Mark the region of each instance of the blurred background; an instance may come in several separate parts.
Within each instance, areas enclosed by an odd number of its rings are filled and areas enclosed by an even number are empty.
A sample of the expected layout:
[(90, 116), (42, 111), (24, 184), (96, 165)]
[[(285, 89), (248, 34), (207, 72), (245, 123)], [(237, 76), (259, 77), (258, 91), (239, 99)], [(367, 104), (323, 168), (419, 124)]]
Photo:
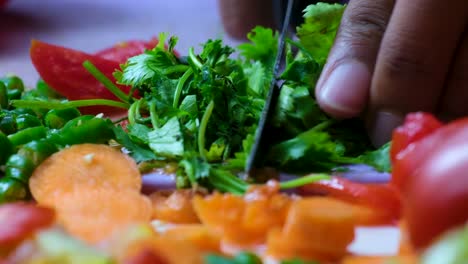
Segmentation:
[[(162, 32), (166, 32), (179, 37), (179, 42), (176, 48), (181, 54), (185, 54), (190, 47), (200, 48), (200, 44), (211, 38), (223, 38), (226, 44), (235, 45), (241, 43), (247, 32), (256, 25), (279, 27), (287, 0), (120, 0), (0, 0), (0, 76), (11, 73), (20, 76), (28, 86), (34, 85), (38, 77), (30, 61), (28, 52), (31, 39), (38, 39), (49, 43), (89, 52), (94, 52), (125, 40), (148, 40)], [(295, 26), (301, 22), (303, 7), (315, 1), (296, 0), (295, 15), (291, 25)]]
[(226, 43), (234, 45), (240, 41), (225, 36), (220, 15), (217, 0), (173, 0), (167, 1), (155, 0), (14, 0), (9, 0), (8, 4), (0, 12), (0, 76), (10, 73), (16, 74), (23, 78), (27, 85), (34, 85), (37, 79), (37, 75), (30, 61), (28, 52), (31, 39), (35, 38), (47, 42), (89, 52), (94, 52), (125, 40), (138, 39), (147, 40), (161, 32), (167, 32), (179, 37), (179, 43), (176, 48), (183, 54), (192, 46), (197, 47), (209, 38), (225, 37)]

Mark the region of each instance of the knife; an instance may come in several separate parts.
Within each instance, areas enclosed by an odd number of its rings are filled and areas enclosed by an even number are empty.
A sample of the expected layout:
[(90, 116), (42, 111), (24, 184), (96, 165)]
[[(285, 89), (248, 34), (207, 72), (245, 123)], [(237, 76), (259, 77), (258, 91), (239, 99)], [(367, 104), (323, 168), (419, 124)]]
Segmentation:
[(271, 83), (265, 103), (258, 125), (254, 140), (254, 143), (247, 159), (245, 170), (247, 177), (253, 177), (255, 172), (259, 169), (263, 167), (264, 158), (266, 153), (266, 144), (271, 141), (268, 139), (271, 138), (272, 134), (267, 132), (272, 131), (272, 130), (268, 122), (273, 113), (278, 100), (282, 84), (278, 79), (281, 66), (285, 61), (285, 46), (286, 36), (288, 32), (292, 12), (294, 3), (294, 0), (288, 0), (287, 7), (279, 39), (278, 49), (273, 70), (273, 79)]

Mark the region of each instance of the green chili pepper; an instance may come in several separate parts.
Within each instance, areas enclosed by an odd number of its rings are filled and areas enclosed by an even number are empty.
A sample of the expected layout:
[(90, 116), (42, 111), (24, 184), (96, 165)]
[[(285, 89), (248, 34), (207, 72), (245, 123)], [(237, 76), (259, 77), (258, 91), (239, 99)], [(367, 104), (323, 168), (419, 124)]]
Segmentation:
[(44, 118), (45, 125), (50, 128), (58, 129), (61, 128), (69, 121), (80, 116), (81, 115), (77, 108), (69, 108), (67, 109), (53, 109), (48, 111)]
[[(49, 137), (52, 143), (62, 146), (86, 143), (107, 143), (111, 139), (115, 137), (113, 130), (113, 124), (110, 120), (93, 117), (95, 118), (83, 121), (82, 116), (70, 121), (57, 133), (51, 134)], [(79, 122), (76, 121), (78, 118)]]
[(40, 140), (32, 141), (24, 145), (19, 149), (18, 153), (11, 156), (6, 163), (5, 174), (6, 177), (10, 177), (18, 180), (26, 184), (28, 184), (29, 179), (33, 172), (35, 168), (41, 164), (44, 160), (54, 153), (58, 151), (57, 147), (49, 141), (44, 139)]
[(41, 79), (39, 79), (38, 83), (37, 81), (36, 89), (41, 96), (46, 98), (61, 99), (64, 97), (51, 88)]
[(26, 114), (21, 114), (16, 117), (16, 126), (18, 131), (28, 128), (33, 127), (41, 126), (42, 124), (41, 120), (34, 115)]
[(27, 198), (28, 196), (28, 192), (26, 186), (21, 182), (15, 179), (7, 177), (5, 177), (0, 179), (0, 204), (11, 202), (19, 200), (23, 200)]
[(19, 77), (15, 76), (8, 76), (10, 77), (5, 77), (1, 79), (0, 80), (5, 85), (7, 89), (7, 93), (9, 100), (17, 99), (21, 98), (21, 95), (24, 91), (24, 86), (23, 82)]
[(19, 154), (13, 154), (15, 155), (11, 155), (6, 164), (5, 173), (5, 177), (13, 178), (27, 185), (28, 183), (29, 178), (34, 170), (35, 169), (35, 165), (33, 162), (33, 160), (27, 157), (23, 156)]
[(8, 106), (9, 102), (8, 99), (7, 90), (6, 86), (1, 82), (0, 83), (0, 109), (7, 109), (9, 105)]
[(32, 127), (24, 129), (13, 134), (8, 135), (8, 137), (11, 142), (14, 146), (19, 146), (27, 143), (34, 140), (38, 140), (46, 137), (47, 135), (47, 129), (43, 126), (39, 126), (35, 127)]
[(19, 115), (26, 114), (35, 116), (36, 114), (33, 109), (27, 108), (17, 108), (10, 111), (10, 112), (16, 115)]
[(0, 131), (0, 165), (4, 164), (7, 160), (9, 156), (13, 153), (13, 149), (14, 149), (12, 144), (6, 135)]
[(16, 117), (12, 112), (5, 110), (0, 114), (0, 131), (8, 135), (15, 133), (17, 131), (16, 124), (15, 119), (16, 121)]

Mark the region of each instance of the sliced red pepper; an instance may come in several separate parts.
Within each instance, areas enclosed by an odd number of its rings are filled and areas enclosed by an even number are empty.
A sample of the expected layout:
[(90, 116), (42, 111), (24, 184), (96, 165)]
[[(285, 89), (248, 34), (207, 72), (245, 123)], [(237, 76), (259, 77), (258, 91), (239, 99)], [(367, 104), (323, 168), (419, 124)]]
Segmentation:
[(378, 211), (382, 214), (380, 220), (390, 223), (400, 218), (401, 214), (401, 202), (398, 190), (389, 184), (370, 184), (358, 183), (339, 177), (333, 177), (329, 180), (323, 180), (306, 185), (299, 188), (299, 193), (303, 195), (327, 195), (349, 202), (370, 207)]
[(157, 38), (153, 38), (148, 41), (135, 40), (125, 41), (95, 53), (95, 55), (108, 60), (116, 61), (120, 63), (125, 63), (128, 58), (138, 55), (142, 53), (146, 50), (153, 49), (159, 42)]
[[(98, 56), (89, 54), (76, 50), (49, 44), (39, 41), (33, 40), (30, 50), (30, 54), (33, 64), (43, 80), (52, 88), (70, 100), (93, 99), (99, 98), (103, 99), (118, 100), (115, 96), (88, 72), (82, 65), (84, 61), (88, 60), (94, 64), (106, 77), (115, 82), (113, 75), (114, 70), (119, 69), (119, 62), (102, 58)], [(109, 107), (97, 106), (91, 107), (84, 107), (79, 110), (83, 113), (91, 114), (104, 113), (108, 115), (122, 113), (123, 109)], [(119, 88), (126, 93), (130, 92), (130, 87), (118, 85)]]

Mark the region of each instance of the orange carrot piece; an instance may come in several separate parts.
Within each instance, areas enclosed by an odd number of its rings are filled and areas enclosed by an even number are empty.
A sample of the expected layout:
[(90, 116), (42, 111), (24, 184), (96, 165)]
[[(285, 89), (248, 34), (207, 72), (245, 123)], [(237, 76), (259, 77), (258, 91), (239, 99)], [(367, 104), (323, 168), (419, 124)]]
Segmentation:
[(347, 254), (347, 246), (354, 240), (354, 230), (357, 223), (355, 211), (355, 207), (352, 205), (333, 198), (323, 197), (313, 197), (295, 201), (291, 206), (286, 222), (281, 232), (277, 230), (270, 233), (267, 244), (267, 248), (268, 254), (282, 258), (301, 257), (309, 259), (314, 259), (322, 261), (336, 260)]
[(124, 190), (118, 191), (111, 189), (99, 188), (101, 189), (84, 189), (64, 195), (56, 202), (56, 206), (58, 222), (71, 234), (85, 241), (92, 243), (99, 242), (109, 237), (121, 229), (126, 228), (134, 224), (149, 222), (151, 217), (151, 204), (148, 198), (132, 190)]
[(149, 197), (152, 203), (153, 211), (152, 218), (154, 219), (161, 220), (166, 222), (182, 224), (200, 223), (200, 220), (196, 214), (192, 204), (193, 192), (192, 190), (176, 190), (168, 195), (162, 192), (156, 192), (150, 195)]
[(193, 200), (195, 210), (202, 223), (206, 225), (218, 234), (222, 236), (223, 240), (231, 244), (238, 245), (250, 245), (262, 243), (266, 241), (267, 234), (270, 229), (275, 227), (279, 227), (284, 224), (291, 199), (287, 196), (274, 192), (268, 192), (261, 188), (251, 190), (243, 197), (236, 196), (231, 194), (221, 194), (217, 193), (204, 197), (195, 197)]
[(115, 149), (106, 145), (94, 144), (83, 144), (72, 146), (54, 154), (45, 161), (35, 170), (30, 179), (29, 184), (31, 192), (35, 200), (40, 204), (53, 205), (61, 199), (64, 193), (80, 192), (87, 189), (110, 188), (118, 190), (133, 190), (139, 192), (142, 186), (140, 173), (134, 160)]
[(165, 237), (170, 237), (176, 239), (187, 241), (198, 248), (200, 250), (204, 252), (216, 253), (221, 253), (220, 244), (220, 237), (212, 232), (209, 228), (203, 225), (199, 224), (188, 224), (186, 225), (177, 225), (165, 231), (162, 236)]
[[(161, 236), (156, 236), (151, 238), (137, 241), (128, 247), (124, 255), (125, 255), (124, 259), (132, 259), (146, 251), (147, 252), (153, 252), (153, 255), (160, 256), (161, 259), (167, 260), (167, 263), (190, 264), (202, 264), (204, 252), (201, 251), (195, 246), (189, 242), (181, 239)], [(122, 262), (126, 264), (126, 261)]]

